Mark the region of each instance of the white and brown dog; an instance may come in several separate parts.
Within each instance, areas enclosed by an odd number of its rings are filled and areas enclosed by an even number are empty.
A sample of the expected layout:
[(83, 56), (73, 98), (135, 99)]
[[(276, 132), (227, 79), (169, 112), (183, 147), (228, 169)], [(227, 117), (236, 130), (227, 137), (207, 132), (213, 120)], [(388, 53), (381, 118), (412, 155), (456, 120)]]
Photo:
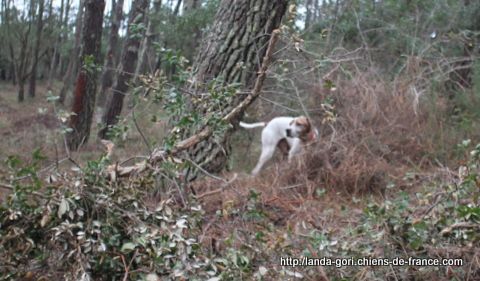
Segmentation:
[(264, 127), (262, 134), (262, 150), (260, 158), (256, 166), (252, 171), (252, 175), (257, 175), (266, 162), (272, 157), (277, 146), (284, 154), (288, 154), (288, 161), (290, 162), (293, 157), (301, 151), (302, 145), (312, 141), (318, 137), (318, 131), (312, 127), (310, 120), (304, 116), (298, 117), (277, 117), (268, 122), (261, 122), (249, 124), (248, 123), (240, 122), (240, 126), (247, 129), (259, 127)]

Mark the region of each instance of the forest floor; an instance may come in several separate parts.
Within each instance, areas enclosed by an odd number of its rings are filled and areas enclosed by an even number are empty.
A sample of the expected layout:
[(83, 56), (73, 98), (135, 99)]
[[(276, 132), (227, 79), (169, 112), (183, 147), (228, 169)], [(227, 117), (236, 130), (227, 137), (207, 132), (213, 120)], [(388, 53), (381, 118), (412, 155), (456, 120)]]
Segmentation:
[[(294, 175), (302, 168), (297, 166), (293, 169), (286, 164), (279, 163), (280, 154), (273, 159), (261, 176), (256, 178), (249, 176), (248, 172), (256, 162), (259, 148), (254, 139), (241, 136), (235, 139), (239, 151), (234, 151), (234, 159), (233, 170), (220, 175), (225, 181), (207, 177), (195, 183), (194, 188), (204, 203), (204, 207), (211, 217), (218, 211), (227, 209), (246, 208), (251, 190), (259, 191), (262, 204), (271, 210), (272, 220), (289, 227), (302, 216), (313, 224), (329, 228), (342, 228), (356, 218), (351, 214), (360, 213), (367, 203), (360, 198), (365, 196), (381, 201), (399, 191), (387, 190), (389, 194), (385, 194), (385, 189), (371, 193), (359, 193), (349, 197), (347, 190), (336, 190), (324, 185), (319, 185), (302, 174)], [(67, 106), (55, 105), (47, 100), (49, 94), (45, 83), (39, 83), (37, 95), (34, 99), (27, 97), (24, 103), (17, 103), (16, 88), (11, 84), (1, 83), (0, 88), (0, 135), (3, 140), (0, 144), (0, 158), (5, 159), (11, 155), (16, 155), (25, 161), (29, 160), (34, 150), (39, 149), (46, 159), (42, 166), (47, 167), (63, 159), (70, 153), (72, 158), (81, 165), (96, 159), (105, 153), (105, 148), (95, 135), (97, 124), (94, 124), (90, 141), (76, 152), (67, 151), (63, 142), (63, 136), (60, 132), (62, 125), (59, 117), (61, 110), (68, 110)], [(148, 155), (148, 149), (137, 130), (131, 129), (117, 140), (118, 144), (113, 153), (113, 161), (122, 161), (135, 156)], [(150, 142), (149, 146), (154, 145), (165, 133), (165, 121), (150, 122), (149, 118), (156, 108), (148, 108), (138, 113), (137, 122)], [(400, 186), (403, 191), (413, 194), (419, 187), (403, 181), (401, 174), (406, 172), (405, 167), (401, 167), (390, 180), (396, 179), (396, 186)], [(53, 95), (59, 91), (60, 85), (54, 84), (52, 90)], [(305, 177), (301, 184), (296, 184), (298, 177)], [(131, 110), (127, 108), (124, 114), (128, 115)], [(68, 99), (64, 105), (70, 104)], [(132, 129), (135, 124), (129, 124)], [(317, 216), (320, 211), (323, 215)], [(73, 166), (67, 163), (67, 167)]]
[[(355, 192), (352, 197), (349, 190), (337, 190), (309, 179), (305, 174), (294, 175), (303, 168), (298, 166), (293, 169), (286, 164), (279, 163), (279, 154), (268, 166), (261, 176), (256, 178), (249, 176), (248, 172), (256, 162), (259, 149), (251, 135), (248, 140), (242, 135), (234, 140), (240, 149), (234, 152), (233, 158), (237, 163), (233, 164), (233, 171), (225, 172), (221, 175), (224, 181), (208, 177), (195, 183), (194, 188), (204, 203), (206, 209), (212, 216), (219, 210), (248, 204), (250, 190), (260, 191), (262, 204), (273, 210), (272, 215), (285, 223), (297, 222), (298, 216), (307, 216), (313, 224), (332, 225), (342, 228), (345, 222), (352, 222), (351, 214), (360, 213), (367, 203), (361, 197), (382, 201), (403, 191), (413, 195), (422, 185), (419, 174), (424, 178), (430, 177), (435, 171), (420, 171), (416, 165), (409, 167), (405, 165), (389, 171), (388, 179), (382, 179), (381, 184), (399, 187), (395, 189), (387, 189), (383, 186), (373, 186), (380, 189), (370, 192)], [(90, 160), (98, 159), (106, 150), (95, 134), (98, 125), (94, 123), (90, 141), (76, 152), (67, 151), (63, 142), (63, 136), (60, 132), (62, 125), (59, 116), (62, 110), (68, 110), (68, 106), (55, 105), (47, 100), (49, 94), (45, 83), (39, 83), (37, 95), (34, 99), (27, 97), (24, 103), (17, 103), (16, 88), (11, 84), (0, 83), (0, 135), (2, 139), (0, 143), (0, 158), (5, 159), (11, 155), (16, 155), (28, 162), (34, 149), (39, 149), (46, 159), (42, 166), (47, 167), (71, 154), (72, 158), (81, 165)], [(114, 151), (113, 161), (124, 161), (135, 156), (148, 155), (148, 151), (165, 135), (166, 121), (162, 120), (153, 122), (149, 120), (151, 115), (155, 113), (156, 108), (147, 108), (139, 112), (136, 122), (147, 139), (147, 146), (130, 118), (123, 122), (128, 123), (130, 129), (117, 139), (117, 146)], [(310, 217), (317, 217), (318, 212), (322, 212), (321, 221), (314, 222)], [(59, 92), (60, 84), (53, 84), (52, 94)], [(128, 116), (132, 109), (127, 108), (123, 114)], [(301, 184), (297, 184), (299, 177), (304, 177)], [(412, 177), (418, 180), (416, 185), (412, 183)], [(64, 105), (70, 104), (68, 99)]]
[[(27, 160), (35, 149), (39, 149), (47, 158), (49, 163), (63, 159), (70, 152), (72, 158), (81, 163), (98, 158), (106, 150), (96, 135), (99, 117), (97, 112), (88, 143), (84, 145), (76, 152), (68, 151), (65, 146), (62, 132), (62, 128), (69, 124), (62, 123), (64, 113), (69, 111), (70, 100), (68, 96), (64, 105), (59, 105), (47, 100), (49, 93), (45, 83), (42, 81), (38, 84), (37, 93), (35, 98), (26, 97), (25, 101), (21, 103), (17, 102), (17, 96), (16, 87), (10, 83), (0, 83), (0, 136), (3, 140), (0, 144), (0, 157), (3, 159), (10, 155), (20, 156), (23, 160)], [(131, 129), (122, 134), (116, 142), (117, 146), (115, 150), (114, 160), (124, 160), (136, 155), (143, 155), (148, 154), (148, 150), (137, 130)], [(153, 146), (160, 141), (164, 131), (165, 121), (151, 122), (148, 118), (155, 109), (147, 108), (138, 113), (138, 122), (150, 142), (149, 146)], [(61, 84), (56, 82), (52, 87), (50, 95), (58, 95)], [(131, 108), (124, 109), (124, 115), (131, 114)], [(133, 128), (133, 124), (127, 124)], [(129, 120), (123, 122), (133, 122)]]

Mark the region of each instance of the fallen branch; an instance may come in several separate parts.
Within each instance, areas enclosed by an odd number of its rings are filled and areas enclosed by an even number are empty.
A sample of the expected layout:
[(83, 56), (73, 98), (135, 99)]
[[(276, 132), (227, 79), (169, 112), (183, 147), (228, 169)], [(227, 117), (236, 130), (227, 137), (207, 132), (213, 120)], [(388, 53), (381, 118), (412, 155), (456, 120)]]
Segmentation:
[[(12, 185), (4, 183), (0, 183), (0, 188), (2, 188), (15, 192), (15, 187)], [(50, 199), (50, 197), (44, 194), (34, 191), (33, 191), (29, 193), (38, 197), (40, 197), (44, 199)]]
[[(258, 75), (251, 93), (237, 106), (222, 118), (225, 121), (229, 123), (237, 117), (260, 95), (263, 84), (265, 80), (267, 71), (271, 61), (274, 47), (280, 33), (279, 29), (273, 31), (268, 45), (266, 53), (263, 59), (262, 64), (258, 72)], [(148, 162), (152, 165), (162, 161), (169, 156), (176, 156), (181, 152), (186, 150), (206, 139), (213, 134), (213, 129), (210, 127), (204, 127), (201, 131), (194, 135), (177, 143), (172, 150), (167, 151), (162, 148), (157, 148), (152, 152)], [(134, 165), (135, 166), (122, 167), (116, 164), (115, 165), (111, 165), (107, 168), (108, 174), (111, 178), (124, 177), (144, 171), (148, 166), (146, 162)]]
[(445, 235), (449, 234), (455, 229), (480, 229), (480, 225), (478, 224), (471, 223), (465, 222), (460, 222), (452, 225), (443, 229), (440, 233), (441, 235)]
[(226, 187), (237, 179), (238, 174), (236, 172), (233, 177), (229, 180), (224, 182), (224, 183), (220, 188), (210, 191), (204, 193), (195, 197), (198, 199), (201, 199), (205, 197), (213, 195), (224, 191)]

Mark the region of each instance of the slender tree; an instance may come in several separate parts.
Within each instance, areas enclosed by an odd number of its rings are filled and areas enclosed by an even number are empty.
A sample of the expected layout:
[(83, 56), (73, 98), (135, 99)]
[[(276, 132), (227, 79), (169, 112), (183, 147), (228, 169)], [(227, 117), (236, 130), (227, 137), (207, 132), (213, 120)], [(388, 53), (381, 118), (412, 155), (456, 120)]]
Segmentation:
[(36, 39), (34, 49), (33, 59), (30, 78), (29, 85), (29, 97), (35, 97), (36, 86), (37, 74), (37, 69), (39, 57), (43, 27), (43, 22), (44, 4), (44, 0), (38, 0), (38, 10), (36, 30)]
[[(147, 28), (144, 38), (142, 41), (137, 65), (135, 72), (134, 80), (136, 81), (139, 75), (144, 71), (146, 63), (150, 61), (152, 45), (155, 35), (154, 29), (155, 25), (155, 17), (159, 14), (161, 6), (161, 0), (154, 0), (153, 4), (153, 8), (151, 12), (146, 16)], [(150, 69), (151, 72), (154, 69)]]
[(100, 53), (102, 29), (103, 17), (103, 13), (105, 6), (105, 0), (87, 0), (85, 3), (85, 18), (82, 30), (83, 35), (82, 44), (82, 52), (81, 59), (82, 65), (77, 77), (74, 99), (72, 107), (73, 116), (71, 116), (70, 125), (73, 131), (67, 135), (67, 141), (70, 149), (78, 149), (79, 146), (87, 141), (89, 137), (94, 109), (97, 83), (97, 66), (100, 61)]
[[(30, 40), (30, 36), (31, 32), (33, 19), (34, 15), (34, 4), (31, 0), (30, 4), (29, 17), (26, 21), (26, 28), (22, 30), (22, 28), (17, 35), (19, 46), (16, 48), (20, 48), (18, 57), (15, 56), (15, 52), (13, 44), (10, 40), (9, 44), (9, 48), (11, 55), (12, 60), (15, 64), (16, 80), (18, 84), (18, 101), (20, 102), (24, 101), (25, 85), (30, 73), (29, 68), (31, 56)], [(11, 25), (7, 27), (10, 29)]]
[(102, 118), (103, 127), (99, 132), (99, 137), (105, 138), (108, 128), (117, 123), (120, 114), (122, 110), (124, 97), (129, 89), (129, 83), (134, 74), (136, 64), (138, 57), (140, 42), (142, 37), (137, 30), (139, 25), (144, 22), (144, 18), (148, 7), (148, 0), (136, 0), (132, 3), (132, 7), (129, 16), (127, 34), (127, 38), (123, 48), (121, 61), (118, 69), (118, 73), (116, 77), (115, 83), (112, 89), (112, 94), (107, 106), (107, 108)]
[[(79, 3), (78, 10), (76, 18), (75, 27), (75, 40), (74, 47), (70, 53), (70, 58), (66, 73), (63, 77), (63, 85), (60, 92), (59, 97), (59, 103), (63, 104), (65, 100), (67, 92), (68, 92), (73, 82), (75, 76), (74, 75), (78, 66), (80, 58), (79, 56), (80, 52), (80, 47), (82, 36), (82, 29), (83, 17), (85, 6), (85, 0), (80, 0)], [(61, 69), (61, 62), (59, 62), (59, 66)]]
[(118, 42), (119, 36), (118, 32), (123, 18), (123, 10), (124, 0), (112, 0), (112, 10), (111, 25), (110, 29), (108, 47), (101, 82), (101, 87), (98, 98), (97, 102), (97, 106), (102, 108), (105, 106), (106, 98), (106, 93), (108, 89), (112, 86), (117, 62), (116, 60), (118, 51)]
[(306, 0), (305, 3), (306, 13), (305, 22), (305, 26), (304, 26), (306, 30), (309, 29), (310, 25), (311, 25), (313, 16), (314, 16), (314, 12), (315, 12), (314, 8), (312, 4), (313, 0)]
[(186, 0), (184, 1), (183, 12), (186, 13), (187, 13), (191, 11), (196, 9), (201, 4), (199, 0)]
[[(60, 41), (59, 45), (62, 46), (67, 42), (68, 38), (68, 30), (69, 32), (68, 23), (69, 17), (72, 4), (72, 0), (66, 0), (65, 3), (65, 11), (63, 17), (63, 21), (61, 17), (60, 19), (61, 23), (58, 25), (61, 26)], [(61, 56), (60, 54), (59, 58), (59, 62), (58, 62), (56, 71), (57, 73), (57, 77), (62, 77), (64, 69), (64, 61), (66, 61), (70, 62), (71, 58), (70, 56)], [(85, 0), (79, 0), (78, 3), (79, 3), (79, 7), (83, 7), (83, 2), (84, 4)], [(75, 78), (77, 73), (73, 73), (73, 78)], [(81, 22), (79, 28), (81, 32)], [(78, 68), (74, 68), (75, 72)]]
[[(197, 88), (200, 96), (202, 89), (202, 85), (212, 79), (221, 78), (226, 84), (235, 83), (241, 83), (246, 89), (250, 89), (256, 77), (260, 62), (266, 51), (267, 43), (273, 30), (279, 27), (282, 19), (287, 9), (288, 0), (252, 0), (236, 1), (222, 0), (210, 31), (203, 41), (194, 66), (196, 70), (195, 80), (200, 84)], [(220, 140), (211, 137), (189, 149), (190, 158), (204, 169), (210, 172), (220, 172), (225, 166), (230, 150), (229, 142), (232, 130), (228, 130)], [(227, 112), (237, 105), (243, 100), (244, 96), (239, 95), (227, 106), (223, 110)], [(196, 176), (196, 170), (187, 172), (187, 179), (192, 181)], [(202, 108), (193, 108), (192, 110), (204, 111)], [(239, 120), (233, 120), (233, 125)]]
[[(61, 42), (61, 32), (58, 32), (58, 35), (55, 42), (52, 47), (53, 47), (53, 52), (49, 71), (48, 78), (48, 87), (50, 90), (54, 78), (55, 72), (56, 67), (59, 61), (59, 49)], [(64, 4), (65, 0), (61, 0), (60, 8), (60, 12), (59, 23), (61, 22), (63, 18), (64, 8)], [(53, 0), (51, 0), (51, 3), (53, 3)]]

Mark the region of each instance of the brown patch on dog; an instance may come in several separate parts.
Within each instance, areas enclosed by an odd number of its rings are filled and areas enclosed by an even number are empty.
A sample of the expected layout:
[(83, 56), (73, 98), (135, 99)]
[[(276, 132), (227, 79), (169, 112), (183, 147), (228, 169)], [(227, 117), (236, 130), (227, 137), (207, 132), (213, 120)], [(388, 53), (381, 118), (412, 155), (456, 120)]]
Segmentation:
[(296, 125), (301, 127), (303, 128), (301, 133), (300, 134), (300, 138), (303, 142), (307, 142), (311, 141), (315, 139), (315, 133), (313, 129), (312, 131), (312, 127), (310, 121), (307, 117), (303, 116), (301, 116), (294, 119)]
[(285, 138), (283, 138), (278, 142), (277, 147), (285, 157), (286, 156), (289, 154), (290, 146), (288, 142)]

